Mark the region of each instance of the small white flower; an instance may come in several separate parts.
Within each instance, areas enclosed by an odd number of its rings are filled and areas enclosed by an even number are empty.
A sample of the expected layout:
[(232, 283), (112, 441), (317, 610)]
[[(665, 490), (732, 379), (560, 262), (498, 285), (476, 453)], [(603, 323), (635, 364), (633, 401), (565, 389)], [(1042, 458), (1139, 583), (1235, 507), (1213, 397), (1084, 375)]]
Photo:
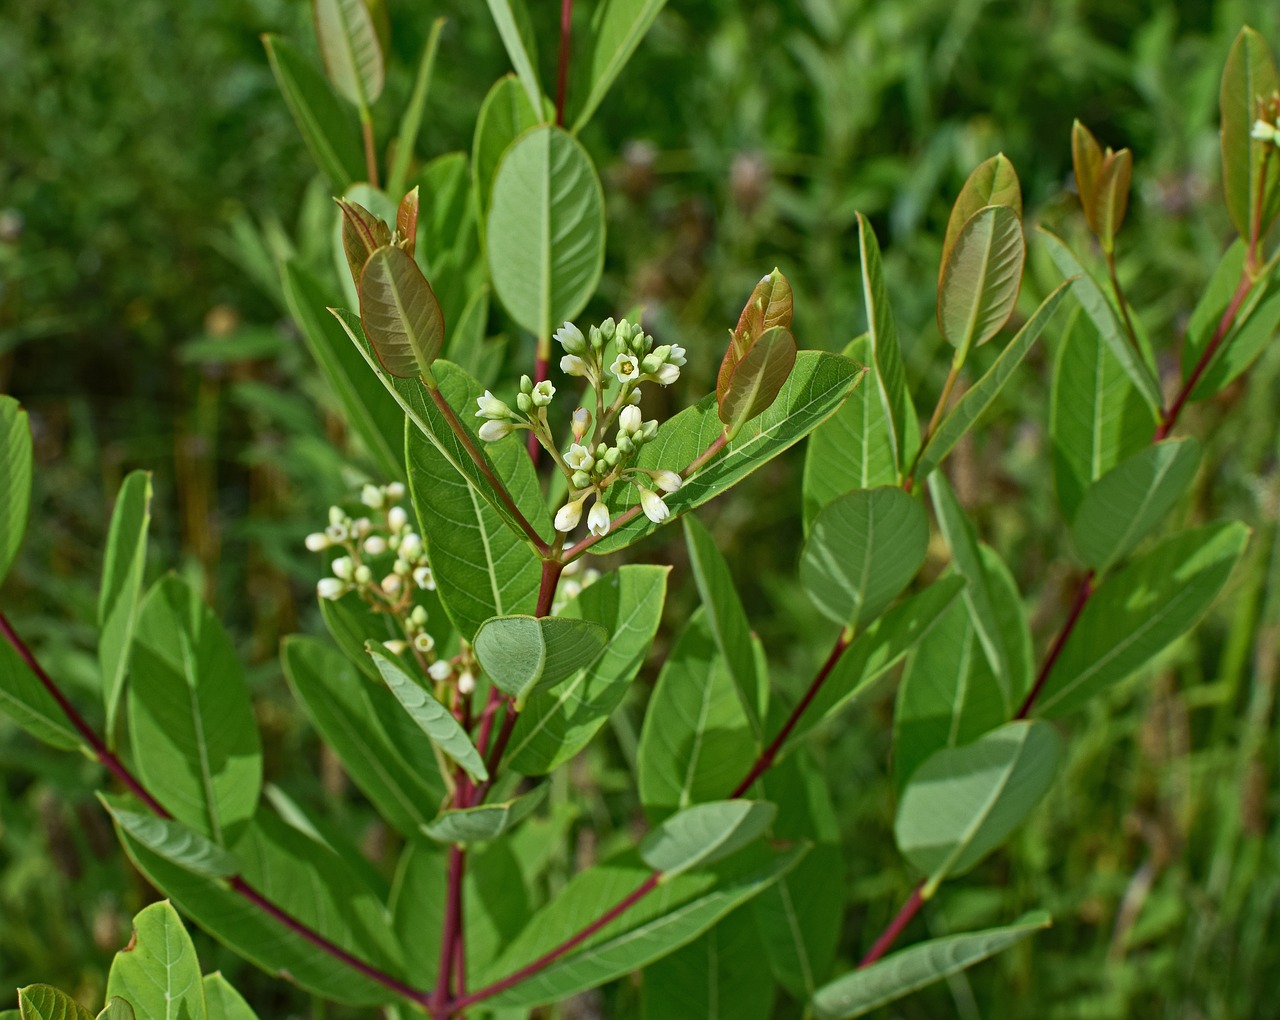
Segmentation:
[(317, 592), (318, 596), (325, 599), (332, 600), (339, 598), (345, 590), (346, 586), (343, 581), (335, 577), (327, 577), (319, 580), (317, 584)]
[(403, 507), (395, 506), (388, 513), (387, 520), (388, 526), (392, 531), (397, 533), (404, 529), (408, 522), (408, 516)]
[(590, 450), (586, 447), (576, 443), (571, 445), (564, 459), (572, 471), (590, 471), (594, 466), (595, 460)]
[(435, 583), (433, 575), (429, 567), (425, 566), (420, 566), (414, 569), (413, 574), (414, 581), (419, 589), (428, 590), (435, 590)]
[(1276, 126), (1262, 119), (1259, 119), (1254, 122), (1251, 132), (1251, 137), (1258, 140), (1276, 142), (1280, 139), (1280, 132), (1278, 132)]
[(566, 534), (573, 531), (580, 521), (585, 495), (562, 506), (557, 512), (554, 521), (555, 530)]
[(389, 484), (385, 489), (387, 498), (392, 502), (398, 502), (405, 497), (405, 487), (403, 483), (397, 481)]
[(651, 471), (651, 476), (658, 488), (667, 493), (672, 493), (679, 490), (683, 482), (682, 477), (676, 472), (668, 470)]
[(664, 386), (670, 385), (678, 379), (680, 374), (680, 369), (676, 364), (668, 363), (660, 367), (653, 376), (654, 381)]
[(408, 648), (408, 644), (402, 640), (389, 640), (382, 643), (385, 649), (395, 655), (402, 655)]
[(330, 545), (330, 541), (327, 535), (321, 532), (308, 534), (305, 539), (305, 545), (308, 550), (314, 552), (318, 552), (326, 550)]
[(544, 380), (533, 387), (531, 396), (534, 405), (538, 407), (544, 407), (549, 406), (555, 393), (555, 389), (550, 380)]
[(655, 492), (643, 487), (638, 487), (640, 495), (642, 509), (647, 517), (655, 524), (660, 523), (671, 515), (668, 506)]
[(514, 431), (514, 427), (511, 423), (506, 421), (491, 420), (485, 422), (479, 429), (479, 437), (486, 442), (495, 442), (504, 438)]
[(382, 536), (374, 535), (366, 539), (363, 544), (363, 549), (366, 554), (376, 556), (385, 553), (387, 549), (387, 542)]
[(632, 382), (639, 376), (639, 360), (633, 355), (624, 353), (618, 355), (609, 369), (621, 383)]
[(433, 637), (424, 631), (416, 635), (413, 640), (413, 645), (416, 650), (424, 654), (430, 653), (435, 648), (435, 642)]
[(575, 355), (564, 355), (560, 361), (560, 367), (562, 372), (569, 376), (585, 378), (589, 376), (589, 365), (587, 361), (580, 357)]
[(572, 355), (583, 353), (586, 349), (586, 340), (580, 329), (571, 322), (567, 321), (552, 335), (560, 343), (566, 352)]
[(638, 406), (628, 405), (621, 410), (619, 417), (619, 432), (626, 434), (633, 434), (639, 431), (643, 425), (642, 414)]
[(400, 591), (401, 585), (401, 579), (396, 573), (391, 573), (382, 579), (380, 587), (389, 595), (395, 595)]
[(334, 560), (331, 565), (331, 570), (336, 577), (344, 581), (350, 580), (354, 569), (352, 558), (344, 556)]
[(641, 391), (638, 389), (634, 389), (630, 394), (628, 398), (628, 405), (637, 406), (641, 403), (642, 395)]
[(398, 552), (401, 557), (408, 561), (413, 561), (419, 558), (423, 550), (422, 538), (416, 532), (408, 532), (402, 536)]
[(511, 415), (511, 410), (505, 402), (493, 396), (488, 389), (482, 396), (477, 398), (478, 409), (474, 416), (494, 420), (505, 419)]
[(427, 671), (431, 679), (437, 682), (441, 682), (449, 678), (452, 673), (452, 668), (451, 663), (447, 660), (441, 659), (430, 664)]
[(465, 670), (459, 677), (457, 686), (460, 694), (465, 695), (471, 694), (475, 689), (476, 684), (474, 675), (469, 670)]
[(340, 525), (345, 523), (346, 515), (340, 507), (334, 506), (330, 506), (328, 513), (329, 525)]
[(352, 522), (351, 529), (353, 537), (362, 538), (371, 530), (371, 520), (366, 517), (362, 517)]
[(607, 507), (602, 500), (597, 499), (588, 516), (588, 529), (593, 536), (602, 537), (608, 533), (610, 526), (610, 515)]
[(361, 493), (361, 502), (372, 509), (379, 509), (383, 506), (384, 500), (384, 491), (378, 487), (371, 484), (367, 484), (363, 486)]
[(672, 344), (666, 358), (667, 363), (682, 367), (686, 364), (686, 350), (682, 346)]

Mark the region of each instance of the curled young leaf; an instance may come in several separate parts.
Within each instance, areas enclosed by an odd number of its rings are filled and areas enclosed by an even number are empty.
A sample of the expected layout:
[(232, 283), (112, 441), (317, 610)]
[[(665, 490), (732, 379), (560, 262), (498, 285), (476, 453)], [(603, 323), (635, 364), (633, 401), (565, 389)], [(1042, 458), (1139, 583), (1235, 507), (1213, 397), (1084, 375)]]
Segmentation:
[(343, 252), (354, 283), (359, 288), (361, 274), (369, 259), (376, 250), (391, 243), (391, 232), (387, 225), (374, 214), (359, 204), (347, 199), (336, 199), (342, 214), (341, 237)]
[(1103, 160), (1103, 155), (1101, 147), (1091, 132), (1078, 119), (1073, 122), (1071, 143), (1074, 174), (1081, 203), (1087, 221), (1096, 232), (1095, 199), (1097, 183)]
[(1022, 213), (1020, 184), (1012, 163), (1001, 153), (983, 162), (972, 172), (962, 188), (950, 214), (940, 261), (940, 278), (964, 226), (981, 208), (988, 206), (1007, 206), (1020, 218)]
[(794, 338), (786, 327), (776, 326), (766, 330), (732, 369), (723, 394), (719, 395), (718, 415), (725, 425), (727, 437), (732, 440), (747, 422), (758, 416), (771, 406), (787, 381), (796, 362), (797, 350)]
[(416, 186), (403, 197), (398, 207), (396, 237), (397, 246), (412, 257), (415, 253), (417, 226), (419, 210), (419, 188)]
[(741, 313), (719, 371), (717, 379), (717, 398), (722, 404), (736, 365), (768, 330), (775, 327), (790, 328), (793, 315), (793, 294), (789, 283), (783, 274), (775, 267), (772, 272), (761, 279), (754, 289)]
[(1127, 148), (1113, 154), (1108, 148), (1099, 173), (1094, 197), (1095, 225), (1103, 251), (1109, 253), (1114, 250), (1114, 240), (1123, 222), (1127, 209), (1132, 171), (1132, 152)]
[(439, 354), (444, 341), (445, 325), (439, 304), (428, 282), (412, 257), (399, 248), (387, 245), (379, 248), (371, 255), (361, 274), (359, 285), (361, 321), (365, 334), (383, 368), (391, 375), (402, 378), (430, 375), (431, 364)]

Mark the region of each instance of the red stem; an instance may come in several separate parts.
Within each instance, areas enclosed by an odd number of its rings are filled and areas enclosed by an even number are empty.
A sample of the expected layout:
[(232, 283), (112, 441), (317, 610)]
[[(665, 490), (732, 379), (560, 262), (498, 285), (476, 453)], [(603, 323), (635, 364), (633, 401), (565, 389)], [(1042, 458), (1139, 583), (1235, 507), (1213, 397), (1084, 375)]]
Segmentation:
[(558, 126), (564, 127), (568, 75), (570, 56), (570, 41), (573, 0), (562, 0), (561, 9), (560, 41), (559, 45), (556, 108), (556, 122)]
[(451, 978), (462, 935), (462, 886), (465, 868), (465, 850), (455, 843), (450, 850), (448, 879), (439, 971), (436, 987), (430, 1002), (431, 1011), (442, 1019), (452, 1014)]
[(1053, 642), (1034, 683), (1014, 718), (1019, 720), (1027, 718), (1037, 699), (1042, 692), (1053, 667), (1080, 618), (1085, 606), (1095, 590), (1094, 586), (1095, 572), (1089, 569), (1080, 583), (1067, 620)]
[(923, 903), (922, 893), (923, 883), (920, 883), (913, 891), (890, 924), (859, 963), (857, 969), (863, 969), (878, 961), (888, 950), (907, 925), (920, 909)]

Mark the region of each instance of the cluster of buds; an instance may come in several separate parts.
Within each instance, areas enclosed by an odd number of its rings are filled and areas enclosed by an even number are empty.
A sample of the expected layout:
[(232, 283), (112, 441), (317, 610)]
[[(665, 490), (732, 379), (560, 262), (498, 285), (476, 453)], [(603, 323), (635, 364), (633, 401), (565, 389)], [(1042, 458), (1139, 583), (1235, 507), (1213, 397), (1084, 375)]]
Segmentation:
[(486, 419), (479, 429), (479, 437), (486, 442), (495, 442), (520, 429), (541, 430), (550, 431), (545, 410), (551, 403), (556, 391), (552, 383), (547, 380), (534, 384), (530, 376), (524, 375), (521, 379), (519, 392), (516, 399), (516, 410), (486, 390), (482, 397), (477, 398), (478, 409), (474, 416)]
[(639, 324), (632, 324), (626, 319), (616, 322), (609, 317), (598, 326), (591, 326), (586, 337), (574, 323), (566, 322), (554, 335), (565, 351), (559, 366), (567, 375), (585, 378), (598, 391), (603, 391), (611, 381), (606, 377), (604, 365), (610, 348), (615, 355), (607, 372), (627, 391), (643, 382), (653, 382), (666, 387), (678, 380), (681, 368), (686, 364), (685, 349), (677, 345), (654, 345), (653, 337), (645, 333)]

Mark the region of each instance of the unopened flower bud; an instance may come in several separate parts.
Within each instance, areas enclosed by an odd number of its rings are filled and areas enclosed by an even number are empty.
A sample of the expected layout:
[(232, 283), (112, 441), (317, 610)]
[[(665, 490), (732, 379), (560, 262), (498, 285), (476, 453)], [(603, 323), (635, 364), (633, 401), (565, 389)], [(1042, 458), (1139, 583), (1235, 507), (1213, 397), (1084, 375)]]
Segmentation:
[(421, 537), (416, 532), (408, 532), (402, 536), (399, 549), (399, 555), (406, 560), (414, 561), (422, 554), (423, 546)]
[(403, 483), (397, 481), (389, 484), (385, 490), (387, 499), (394, 503), (403, 499), (405, 495), (405, 487)]
[(343, 556), (334, 560), (331, 565), (331, 570), (336, 577), (344, 581), (351, 580), (353, 569), (353, 563), (350, 557)]
[(382, 643), (384, 648), (389, 652), (395, 655), (403, 655), (408, 649), (408, 643), (402, 640), (389, 640)]
[(574, 471), (571, 477), (571, 482), (575, 489), (587, 488), (591, 481), (588, 471)]
[(378, 487), (371, 484), (367, 484), (363, 486), (361, 493), (361, 502), (372, 509), (379, 509), (383, 506), (385, 497), (383, 490)]
[(363, 564), (356, 568), (353, 574), (353, 579), (356, 584), (362, 586), (370, 584), (373, 579), (372, 571), (368, 566)]
[(330, 506), (328, 513), (328, 518), (330, 525), (339, 525), (345, 522), (346, 516), (342, 509), (336, 506)]
[(464, 670), (462, 674), (459, 676), (457, 685), (459, 693), (463, 695), (468, 695), (474, 692), (476, 684), (474, 675), (468, 670)]
[(387, 520), (388, 526), (392, 531), (397, 533), (406, 527), (408, 520), (407, 512), (402, 507), (396, 506), (391, 509), (388, 513)]
[(554, 521), (554, 526), (557, 531), (564, 533), (572, 532), (579, 523), (585, 496), (565, 504), (557, 511)]
[(614, 319), (610, 317), (600, 323), (599, 331), (603, 340), (607, 342), (614, 337), (617, 327)]
[(387, 549), (387, 542), (381, 535), (373, 535), (366, 539), (363, 544), (363, 549), (366, 554), (376, 556), (385, 553)]
[(562, 372), (569, 376), (585, 378), (589, 375), (589, 367), (588, 362), (581, 357), (574, 355), (564, 355), (560, 361), (560, 367)]
[(502, 420), (508, 418), (511, 412), (507, 404), (495, 396), (487, 389), (482, 396), (477, 398), (478, 409), (474, 416), (494, 420)]
[(604, 457), (604, 461), (607, 466), (611, 468), (616, 467), (620, 460), (621, 456), (619, 449), (615, 447), (607, 450)]
[(608, 533), (610, 526), (610, 515), (607, 506), (598, 498), (588, 515), (588, 529), (593, 536), (602, 537)]
[(400, 576), (392, 572), (383, 578), (380, 585), (384, 592), (390, 595), (395, 595), (400, 591), (402, 582)]
[(650, 419), (644, 423), (641, 433), (643, 440), (647, 442), (656, 436), (659, 426), (656, 419)]
[[(511, 423), (504, 421), (486, 421), (479, 429), (479, 437), (486, 442), (495, 442), (506, 437), (514, 431), (514, 427)], [(521, 394), (527, 401), (528, 398)]]
[(314, 552), (321, 552), (330, 547), (329, 538), (322, 532), (308, 534), (305, 539), (305, 545), (308, 550)]
[(425, 626), (429, 619), (429, 615), (427, 609), (422, 606), (415, 606), (410, 615), (410, 620), (419, 628)]
[(638, 487), (643, 511), (648, 518), (654, 523), (661, 523), (671, 514), (667, 505), (655, 492), (643, 487)]
[(583, 407), (578, 407), (573, 414), (571, 422), (572, 433), (576, 444), (580, 443), (590, 428), (592, 421), (592, 416), (590, 411)]
[(534, 405), (531, 395), (523, 392), (516, 395), (516, 405), (518, 410), (522, 413), (527, 415), (531, 412)]
[(654, 374), (654, 380), (661, 385), (666, 386), (670, 385), (679, 379), (680, 372), (680, 368), (674, 364), (668, 363), (660, 367)]
[(666, 493), (672, 493), (678, 491), (683, 483), (681, 476), (676, 472), (668, 470), (658, 470), (650, 473), (656, 486)]
[(641, 429), (643, 424), (641, 410), (635, 406), (628, 405), (623, 408), (619, 415), (619, 431), (625, 434), (635, 433)]
[(579, 355), (585, 352), (587, 346), (586, 339), (579, 328), (571, 322), (567, 321), (553, 335), (567, 353), (571, 355)]
[(345, 584), (339, 579), (335, 577), (328, 577), (320, 579), (317, 583), (317, 593), (320, 598), (331, 600), (339, 598), (345, 590)]
[(428, 674), (433, 681), (440, 682), (447, 680), (452, 673), (452, 664), (447, 660), (441, 659), (431, 663), (427, 670)]
[(631, 436), (626, 434), (621, 434), (617, 439), (617, 448), (620, 453), (628, 455), (634, 452), (635, 448), (635, 444)]

